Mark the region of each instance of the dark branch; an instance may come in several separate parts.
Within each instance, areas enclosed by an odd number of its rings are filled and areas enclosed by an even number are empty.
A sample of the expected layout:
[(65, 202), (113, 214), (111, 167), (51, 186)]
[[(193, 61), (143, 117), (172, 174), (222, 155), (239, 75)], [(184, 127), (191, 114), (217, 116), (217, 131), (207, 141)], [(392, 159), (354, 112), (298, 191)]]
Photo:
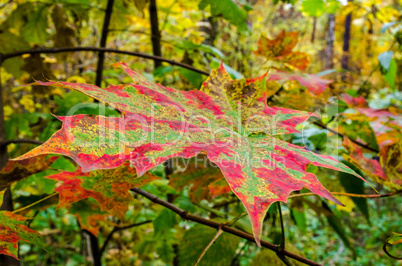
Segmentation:
[(285, 243), (286, 239), (285, 234), (284, 223), (282, 214), (281, 205), (281, 204), (278, 200), (276, 203), (277, 205), (280, 219), (281, 231), (281, 242), (279, 246), (278, 246), (280, 250), (286, 249), (285, 248)]
[[(113, 9), (114, 0), (108, 0), (103, 24), (102, 34), (100, 42), (100, 46), (101, 48), (105, 48), (107, 39), (108, 31), (111, 17)], [(99, 86), (100, 88), (102, 79), (103, 72), (103, 68), (105, 56), (105, 52), (101, 51), (98, 55), (98, 61), (96, 73), (96, 78), (95, 85)]]
[(0, 147), (9, 146), (7, 145), (18, 143), (22, 143), (35, 144), (39, 145), (44, 143), (43, 142), (38, 140), (28, 139), (12, 139), (14, 140), (9, 140), (1, 142), (0, 143)]
[[(343, 138), (346, 136), (334, 130), (329, 128), (325, 125), (319, 122), (314, 122), (312, 123), (318, 126), (331, 132), (332, 133), (337, 135)], [(352, 142), (366, 149), (374, 152), (379, 153), (379, 150), (373, 148), (365, 144), (350, 138), (349, 138)]]
[(81, 230), (86, 234), (87, 238), (88, 248), (89, 254), (92, 261), (93, 266), (101, 266), (100, 255), (99, 257), (100, 252), (98, 242), (98, 238), (86, 229)]
[[(136, 188), (130, 190), (143, 196), (156, 203), (165, 207), (173, 211), (179, 215), (184, 219), (188, 220), (211, 227), (217, 229), (222, 228), (222, 230), (226, 232), (237, 236), (245, 239), (251, 241), (255, 242), (254, 238), (251, 234), (232, 228), (229, 226), (216, 222), (197, 216), (190, 214), (174, 205), (159, 198), (143, 190)], [(278, 246), (268, 242), (261, 240), (261, 245), (273, 251), (284, 255), (308, 265), (321, 265), (317, 263), (306, 258), (302, 257), (287, 250), (280, 251)]]
[(74, 47), (70, 48), (47, 48), (28, 50), (21, 51), (10, 53), (4, 54), (0, 54), (0, 62), (10, 58), (16, 57), (27, 54), (43, 54), (41, 53), (47, 54), (67, 52), (85, 51), (98, 52), (104, 52), (122, 54), (140, 57), (143, 58), (155, 60), (168, 63), (172, 65), (176, 65), (193, 71), (208, 76), (209, 74), (208, 72), (201, 70), (189, 65), (179, 62), (161, 57), (138, 52), (134, 52), (123, 50), (109, 48), (91, 47)]
[[(151, 39), (153, 51), (153, 55), (162, 57), (161, 42), (161, 36), (159, 28), (158, 17), (157, 7), (156, 0), (150, 0), (149, 7), (150, 20), (151, 30)], [(157, 67), (161, 66), (161, 62), (157, 60), (154, 60), (154, 69), (159, 68)]]

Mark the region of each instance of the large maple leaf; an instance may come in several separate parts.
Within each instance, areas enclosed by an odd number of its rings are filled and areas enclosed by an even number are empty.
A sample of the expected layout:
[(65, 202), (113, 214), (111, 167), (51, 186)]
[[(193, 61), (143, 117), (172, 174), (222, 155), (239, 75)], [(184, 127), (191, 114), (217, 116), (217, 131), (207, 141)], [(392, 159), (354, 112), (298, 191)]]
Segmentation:
[[(40, 238), (39, 233), (30, 228), (24, 224), (28, 218), (13, 213), (8, 211), (0, 211), (0, 254), (8, 255), (18, 259), (18, 241), (23, 240), (32, 243), (43, 248), (44, 244)], [(5, 190), (0, 192), (0, 205), (3, 201), (3, 197)]]
[(24, 159), (42, 154), (54, 153), (69, 156), (79, 164), (84, 172), (99, 169), (116, 168), (128, 160), (136, 169), (138, 176), (142, 175), (148, 170), (173, 157), (189, 158), (206, 151), (208, 159), (219, 167), (233, 192), (239, 197), (249, 214), (256, 241), (259, 245), (263, 219), (270, 205), (276, 201), (286, 201), (291, 192), (306, 187), (313, 192), (337, 203), (341, 204), (317, 179), (315, 175), (306, 171), (309, 164), (328, 168), (355, 174), (352, 170), (329, 156), (316, 154), (302, 147), (291, 144), (275, 138), (276, 135), (298, 132), (295, 127), (312, 115), (306, 112), (267, 106), (267, 97), (265, 93), (265, 77), (250, 79), (232, 80), (223, 67), (213, 71), (200, 90), (180, 91), (151, 82), (133, 71), (124, 63), (119, 64), (133, 80), (133, 84), (112, 86), (103, 89), (93, 85), (62, 82), (38, 82), (38, 84), (64, 87), (80, 91), (100, 101), (106, 102), (123, 113), (120, 117), (112, 117), (81, 115), (58, 117), (63, 123), (62, 128), (51, 137), (47, 142), (17, 159)]

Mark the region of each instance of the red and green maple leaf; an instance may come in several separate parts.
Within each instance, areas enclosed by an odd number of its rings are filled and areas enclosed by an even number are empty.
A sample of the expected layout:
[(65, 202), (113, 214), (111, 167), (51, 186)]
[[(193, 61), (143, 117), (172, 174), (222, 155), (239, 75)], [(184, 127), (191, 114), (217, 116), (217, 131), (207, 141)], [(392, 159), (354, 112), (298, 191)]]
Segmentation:
[(379, 155), (379, 160), (369, 159), (364, 156), (362, 149), (347, 138), (345, 138), (343, 144), (349, 154), (343, 154), (344, 158), (358, 167), (363, 170), (364, 173), (376, 182), (386, 186), (393, 190), (402, 190), (402, 160), (398, 159), (402, 157), (402, 143), (396, 143), (389, 145), (383, 147), (378, 155)]
[[(347, 94), (343, 94), (343, 100), (347, 103), (349, 107), (354, 108), (361, 116), (365, 117), (367, 121), (369, 121), (372, 128), (376, 136), (377, 142), (381, 150), (384, 147), (401, 142), (402, 138), (402, 119), (401, 110), (391, 107), (379, 109), (370, 108), (368, 103), (362, 96), (358, 97), (353, 97)], [(360, 118), (357, 114), (348, 114), (347, 116), (353, 120)]]
[[(40, 238), (39, 233), (28, 227), (24, 223), (28, 218), (18, 215), (8, 211), (0, 211), (0, 254), (11, 256), (18, 260), (18, 242), (22, 240), (26, 241), (41, 247), (44, 247), (44, 244)], [(3, 197), (5, 190), (0, 192), (0, 205), (3, 201)]]
[(160, 178), (149, 173), (145, 173), (142, 177), (138, 177), (134, 168), (127, 162), (116, 168), (97, 170), (89, 172), (83, 172), (81, 166), (74, 172), (69, 172), (65, 171), (55, 174), (47, 176), (46, 177), (60, 182), (55, 190), (60, 194), (58, 207), (67, 207), (68, 205), (77, 201), (91, 197), (97, 201), (102, 211), (106, 211), (119, 218), (123, 219), (129, 204), (133, 198), (129, 192), (131, 188), (139, 187)]
[(299, 69), (303, 70), (307, 68), (309, 63), (308, 55), (305, 53), (296, 51), (292, 51), (296, 45), (298, 41), (298, 32), (287, 32), (284, 30), (280, 33), (272, 40), (264, 36), (261, 36), (258, 42), (258, 49), (254, 53), (258, 55), (266, 57), (268, 59), (279, 61), (283, 63), (287, 64)]
[(17, 159), (24, 159), (43, 154), (55, 153), (71, 157), (81, 166), (83, 172), (99, 169), (109, 169), (118, 167), (128, 160), (136, 169), (138, 176), (142, 176), (145, 172), (173, 157), (191, 158), (202, 152), (206, 153), (209, 160), (216, 164), (222, 172), (231, 189), (240, 199), (248, 212), (256, 241), (259, 245), (263, 219), (270, 205), (276, 201), (286, 201), (291, 192), (306, 187), (313, 192), (337, 203), (341, 204), (317, 179), (315, 175), (306, 171), (309, 164), (355, 174), (352, 170), (329, 156), (316, 154), (302, 147), (277, 139), (277, 135), (298, 132), (294, 127), (305, 121), (311, 114), (306, 112), (267, 106), (267, 96), (265, 92), (265, 77), (233, 80), (222, 66), (212, 72), (199, 91), (180, 91), (151, 82), (133, 71), (124, 63), (119, 64), (135, 82), (131, 84), (100, 88), (94, 85), (62, 82), (36, 82), (41, 85), (58, 86), (79, 91), (100, 101), (105, 102), (122, 112), (121, 117), (109, 117), (85, 115), (75, 115), (67, 117), (58, 117), (63, 123), (62, 128), (51, 137), (47, 142)]
[(394, 106), (387, 109), (378, 109), (370, 108), (366, 100), (362, 97), (353, 97), (343, 93), (343, 99), (350, 107), (355, 109), (358, 113), (346, 114), (349, 119), (360, 121), (368, 121), (369, 124), (375, 135), (376, 140), (380, 149), (378, 155), (379, 161), (369, 159), (365, 158), (361, 149), (351, 142), (345, 139), (344, 145), (349, 152), (349, 155), (343, 155), (350, 161), (360, 168), (370, 177), (375, 181), (388, 187), (395, 190), (400, 190), (402, 186), (402, 118), (398, 111)]

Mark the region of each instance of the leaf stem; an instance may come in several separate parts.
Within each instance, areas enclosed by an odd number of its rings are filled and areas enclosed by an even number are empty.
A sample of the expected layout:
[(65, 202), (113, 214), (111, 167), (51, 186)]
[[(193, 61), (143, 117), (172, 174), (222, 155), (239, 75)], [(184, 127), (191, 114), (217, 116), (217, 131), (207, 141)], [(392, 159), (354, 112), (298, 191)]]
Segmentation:
[(36, 144), (38, 145), (43, 144), (43, 142), (38, 140), (28, 139), (12, 139), (14, 140), (9, 140), (1, 142), (0, 143), (0, 147), (7, 146), (11, 144), (20, 143)]
[(194, 265), (195, 266), (199, 265), (198, 264), (201, 260), (207, 251), (216, 240), (223, 232), (222, 228), (220, 227), (216, 234), (215, 235), (211, 240), (209, 243), (204, 249), (198, 258)]
[(57, 195), (58, 194), (60, 193), (56, 192), (54, 193), (49, 195), (31, 204), (21, 208), (14, 211), (12, 212), (15, 213), (16, 213), (30, 208), (35, 205), (47, 200), (48, 199), (53, 197)]

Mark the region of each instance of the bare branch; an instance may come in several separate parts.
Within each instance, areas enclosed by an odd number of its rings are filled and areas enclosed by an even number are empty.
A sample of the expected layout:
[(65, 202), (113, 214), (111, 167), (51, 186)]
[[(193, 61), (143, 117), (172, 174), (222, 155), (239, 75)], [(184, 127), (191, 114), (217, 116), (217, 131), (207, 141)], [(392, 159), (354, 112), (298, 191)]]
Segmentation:
[(14, 140), (10, 140), (4, 141), (0, 143), (0, 147), (9, 146), (7, 145), (18, 143), (22, 143), (35, 144), (39, 145), (44, 143), (43, 142), (38, 140), (28, 139), (12, 139)]
[(0, 54), (0, 62), (10, 58), (16, 57), (27, 54), (49, 54), (67, 52), (87, 51), (96, 52), (104, 52), (122, 54), (140, 57), (143, 58), (155, 60), (168, 63), (172, 65), (176, 65), (193, 71), (208, 76), (209, 74), (208, 72), (201, 70), (189, 65), (179, 62), (161, 57), (147, 54), (138, 52), (134, 52), (123, 50), (109, 48), (93, 47), (67, 47), (65, 48), (45, 48), (29, 50), (20, 51), (11, 53), (4, 54)]
[[(152, 201), (169, 209), (173, 211), (179, 215), (184, 219), (188, 220), (211, 227), (217, 229), (222, 228), (222, 230), (233, 235), (243, 238), (250, 241), (255, 242), (254, 238), (251, 234), (232, 228), (229, 226), (216, 222), (197, 216), (190, 214), (174, 205), (159, 198), (143, 190), (134, 187), (131, 191), (135, 192), (147, 198)], [(306, 258), (300, 256), (289, 251), (285, 249), (281, 251), (279, 251), (279, 247), (277, 245), (261, 240), (261, 246), (265, 247), (275, 252), (279, 253), (308, 265), (322, 265)]]
[[(334, 130), (329, 128), (325, 125), (319, 122), (314, 122), (312, 123), (320, 127), (329, 131), (334, 134), (335, 134), (343, 138), (346, 136)], [(367, 145), (356, 140), (352, 139), (348, 137), (352, 142), (366, 149), (374, 152), (379, 153), (379, 150), (373, 148)]]

